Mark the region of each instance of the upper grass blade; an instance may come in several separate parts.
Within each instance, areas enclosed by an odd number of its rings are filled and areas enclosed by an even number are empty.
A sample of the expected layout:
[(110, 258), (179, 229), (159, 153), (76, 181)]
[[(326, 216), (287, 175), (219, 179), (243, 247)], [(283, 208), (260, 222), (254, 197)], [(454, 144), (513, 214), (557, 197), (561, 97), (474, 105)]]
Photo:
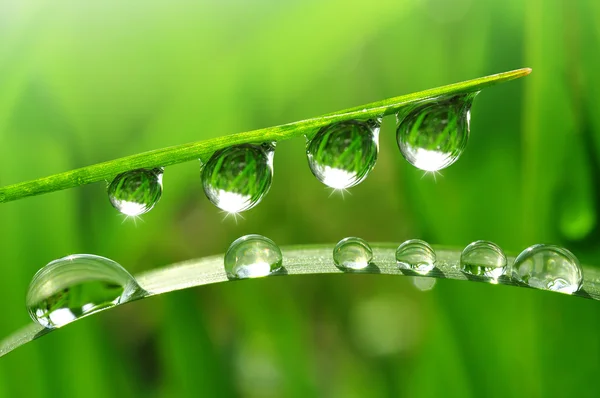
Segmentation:
[(406, 105), (440, 96), (477, 91), (490, 86), (528, 75), (532, 69), (523, 68), (418, 92), (358, 106), (317, 117), (282, 125), (235, 134), (197, 142), (162, 148), (125, 157), (53, 175), (0, 188), (0, 203), (8, 202), (28, 197), (111, 179), (118, 174), (135, 169), (162, 167), (198, 159), (206, 160), (213, 152), (226, 147), (245, 143), (268, 142), (275, 142), (300, 136), (324, 126), (341, 121), (357, 119), (366, 119), (393, 114)]

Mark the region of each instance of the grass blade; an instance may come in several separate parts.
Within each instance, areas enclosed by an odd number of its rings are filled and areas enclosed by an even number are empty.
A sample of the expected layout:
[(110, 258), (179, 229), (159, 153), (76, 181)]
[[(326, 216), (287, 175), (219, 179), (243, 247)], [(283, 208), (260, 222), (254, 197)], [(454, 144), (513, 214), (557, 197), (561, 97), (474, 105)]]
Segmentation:
[(439, 96), (478, 91), (484, 88), (528, 75), (532, 69), (523, 68), (418, 92), (355, 107), (313, 118), (282, 125), (225, 136), (203, 141), (179, 145), (145, 152), (57, 174), (0, 188), (0, 204), (31, 196), (43, 194), (101, 181), (108, 181), (118, 174), (135, 169), (162, 167), (198, 159), (206, 160), (213, 152), (226, 147), (245, 143), (268, 142), (275, 142), (301, 136), (315, 129), (337, 122), (355, 119), (364, 119), (393, 114), (406, 105)]
[[(229, 281), (225, 273), (223, 263), (223, 255), (217, 255), (175, 264), (141, 273), (136, 278), (141, 287), (149, 293), (144, 298), (193, 287)], [(282, 248), (284, 270), (276, 275), (343, 274), (340, 270), (333, 265), (332, 256), (333, 245), (307, 245), (286, 247)], [(458, 268), (461, 251), (435, 246), (437, 257), (436, 268), (425, 277), (492, 283), (488, 278), (463, 274)], [(365, 269), (351, 273), (420, 276), (414, 272), (398, 268), (395, 258), (396, 244), (386, 243), (371, 244), (374, 254), (373, 263)], [(32, 323), (0, 342), (0, 358), (15, 349), (56, 329), (46, 329), (36, 324)], [(600, 301), (600, 269), (584, 266), (584, 280), (582, 288), (573, 295)], [(504, 285), (521, 286), (506, 277), (501, 277), (497, 282)], [(508, 257), (509, 265), (514, 261), (514, 257)]]

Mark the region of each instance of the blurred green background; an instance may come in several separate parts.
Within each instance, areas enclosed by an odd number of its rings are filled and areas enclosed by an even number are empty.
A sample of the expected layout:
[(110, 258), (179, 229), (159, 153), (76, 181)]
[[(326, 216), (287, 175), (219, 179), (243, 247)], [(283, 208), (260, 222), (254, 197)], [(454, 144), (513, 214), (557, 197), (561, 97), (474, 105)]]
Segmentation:
[[(138, 223), (125, 222), (109, 204), (103, 183), (0, 205), (0, 299), (2, 303), (1, 337), (30, 322), (23, 302), (31, 276), (48, 261), (73, 253), (93, 253), (115, 259), (133, 273), (200, 256), (222, 253), (236, 237), (249, 233), (265, 234), (279, 244), (332, 243), (352, 234), (370, 241), (401, 242), (412, 237), (461, 248), (476, 239), (492, 240), (513, 254), (536, 242), (566, 245), (584, 262), (599, 265), (598, 174), (600, 147), (600, 2), (556, 0), (456, 1), (428, 0), (365, 2), (330, 0), (33, 2), (4, 0), (0, 4), (0, 185), (10, 184), (146, 150), (284, 123), (410, 92), (526, 66), (534, 69), (529, 77), (485, 90), (474, 102), (470, 141), (462, 158), (435, 181), (408, 165), (397, 149), (393, 119), (385, 119), (380, 138), (380, 158), (371, 176), (344, 199), (331, 193), (310, 174), (301, 139), (283, 142), (276, 148), (274, 185), (265, 200), (237, 223), (227, 219), (203, 196), (197, 162), (166, 168), (162, 201)], [(147, 300), (80, 321), (0, 359), (0, 397), (208, 396), (299, 397), (596, 396), (600, 363), (600, 303), (527, 289), (442, 280), (430, 292), (420, 292), (407, 277), (332, 275), (271, 278), (203, 287)]]

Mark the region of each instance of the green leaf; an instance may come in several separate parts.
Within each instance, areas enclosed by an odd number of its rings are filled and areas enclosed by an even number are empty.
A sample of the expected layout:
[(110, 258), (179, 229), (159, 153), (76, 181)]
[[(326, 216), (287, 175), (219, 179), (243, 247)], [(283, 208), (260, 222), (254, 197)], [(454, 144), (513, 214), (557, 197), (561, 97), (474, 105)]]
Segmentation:
[(0, 203), (7, 202), (30, 196), (38, 195), (101, 181), (108, 181), (118, 174), (135, 169), (163, 167), (198, 159), (205, 160), (216, 151), (232, 145), (261, 142), (276, 142), (304, 135), (321, 127), (337, 122), (358, 119), (366, 119), (394, 114), (404, 106), (436, 97), (462, 93), (475, 92), (487, 87), (528, 75), (532, 69), (525, 68), (488, 76), (379, 101), (292, 123), (220, 137), (208, 140), (153, 150), (45, 177), (0, 188)]
[[(135, 275), (138, 283), (148, 294), (137, 299), (142, 299), (175, 291), (216, 283), (229, 282), (223, 266), (223, 254), (187, 261)], [(333, 245), (307, 245), (282, 247), (284, 270), (273, 275), (343, 274), (335, 265), (331, 260)], [(461, 251), (442, 247), (435, 247), (437, 258), (436, 267), (424, 277), (491, 283), (489, 278), (469, 275), (468, 277), (459, 270), (459, 264)], [(374, 257), (372, 262), (366, 269), (350, 272), (354, 274), (369, 274), (421, 276), (409, 270), (399, 269), (395, 259), (396, 245), (391, 243), (376, 243), (372, 245)], [(0, 342), (0, 357), (27, 343), (56, 329), (46, 329), (36, 323), (32, 323)], [(582, 288), (572, 295), (600, 301), (600, 268), (583, 266), (584, 278)], [(502, 277), (496, 282), (501, 284), (522, 287), (507, 277)], [(507, 257), (508, 263), (514, 263), (514, 257)]]

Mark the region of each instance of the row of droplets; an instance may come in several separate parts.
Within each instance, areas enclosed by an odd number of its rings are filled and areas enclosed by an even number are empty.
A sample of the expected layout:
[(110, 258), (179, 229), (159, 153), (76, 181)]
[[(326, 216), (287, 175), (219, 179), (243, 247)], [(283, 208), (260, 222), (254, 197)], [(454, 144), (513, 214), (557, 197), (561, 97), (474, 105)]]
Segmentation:
[[(470, 129), (470, 110), (473, 99), (477, 92), (457, 95), (440, 97), (402, 108), (397, 114), (397, 143), (404, 158), (417, 168), (432, 172), (448, 167), (456, 161), (466, 148)], [(378, 154), (378, 141), (382, 117), (368, 120), (351, 120), (339, 122), (324, 127), (307, 139), (306, 152), (310, 169), (320, 182), (334, 189), (346, 189), (356, 186), (365, 179), (375, 166)], [(244, 144), (228, 147), (215, 152), (202, 168), (201, 177), (205, 194), (214, 205), (229, 213), (237, 213), (254, 208), (268, 192), (272, 183), (275, 143), (258, 144)], [(161, 197), (163, 168), (133, 170), (117, 175), (108, 187), (109, 198), (112, 205), (123, 214), (130, 216), (138, 216), (151, 210)]]
[[(51, 262), (37, 272), (31, 281), (27, 294), (26, 303), (29, 314), (34, 321), (47, 328), (56, 328), (88, 315), (147, 295), (132, 275), (116, 262), (104, 257), (87, 254), (75, 254)], [(571, 294), (579, 290), (583, 282), (583, 273), (577, 258), (565, 248), (549, 245), (534, 245), (523, 251), (515, 260), (511, 267), (507, 267), (507, 259), (500, 247), (488, 241), (476, 241), (467, 246), (462, 252), (458, 266), (463, 273), (489, 278), (494, 284), (506, 277), (517, 283), (536, 288)], [(283, 256), (279, 247), (269, 238), (254, 234), (241, 237), (231, 244), (224, 257), (224, 269), (229, 279), (240, 279), (262, 277), (278, 273), (283, 270)], [(367, 269), (373, 262), (373, 252), (369, 244), (361, 238), (349, 237), (340, 241), (333, 250), (333, 263), (343, 272), (353, 272)], [(396, 249), (395, 258), (399, 269), (409, 270), (420, 275), (428, 275), (436, 266), (436, 253), (427, 242), (415, 239), (404, 242)]]
[[(462, 252), (457, 267), (465, 274), (487, 278), (496, 284), (502, 276), (516, 283), (536, 288), (569, 294), (573, 294), (581, 288), (583, 281), (583, 272), (578, 260), (571, 252), (564, 248), (552, 245), (539, 244), (531, 246), (518, 255), (509, 268), (506, 256), (501, 248), (492, 242), (480, 240), (471, 243)], [(225, 271), (230, 279), (240, 279), (266, 276), (280, 271), (283, 267), (283, 258), (281, 250), (272, 240), (260, 235), (246, 235), (233, 242), (226, 253), (224, 261)], [(435, 250), (425, 241), (413, 238), (399, 245), (395, 253), (396, 263), (400, 269), (409, 270), (420, 275), (428, 275), (436, 266), (437, 258)], [(349, 272), (366, 269), (373, 261), (373, 252), (370, 246), (365, 240), (355, 237), (347, 237), (338, 242), (333, 251), (333, 261), (337, 268), (345, 272)]]

